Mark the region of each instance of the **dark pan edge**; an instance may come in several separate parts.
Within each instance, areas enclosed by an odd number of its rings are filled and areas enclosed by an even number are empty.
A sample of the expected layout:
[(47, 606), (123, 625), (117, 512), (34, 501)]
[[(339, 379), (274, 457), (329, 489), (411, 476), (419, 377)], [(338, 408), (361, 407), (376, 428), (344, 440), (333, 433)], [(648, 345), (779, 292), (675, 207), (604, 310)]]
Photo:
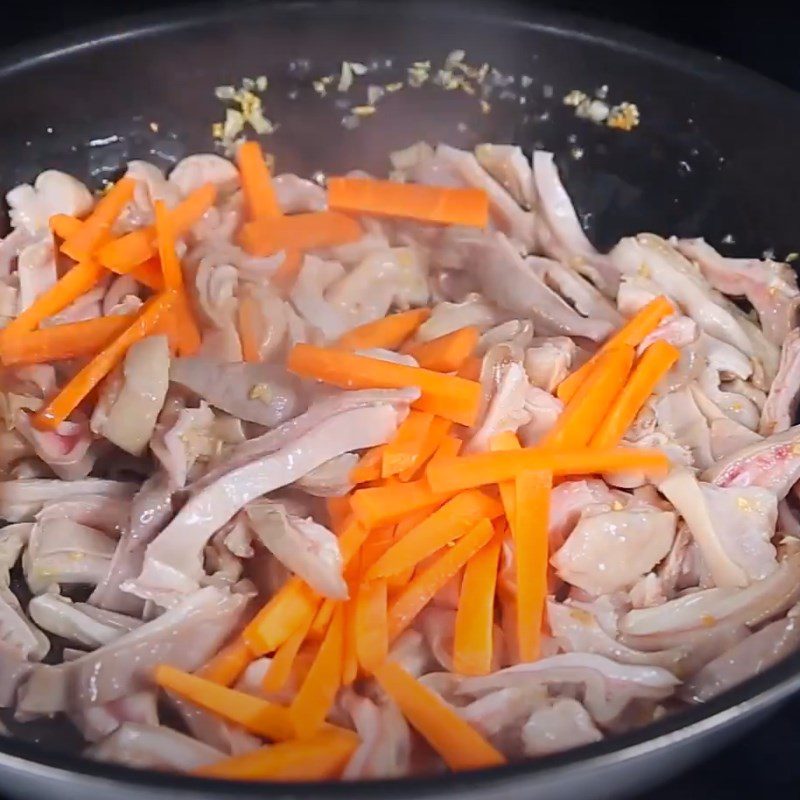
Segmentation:
[[(554, 777), (570, 768), (590, 769), (605, 764), (628, 761), (692, 735), (721, 726), (736, 717), (769, 702), (781, 699), (800, 686), (800, 652), (711, 701), (640, 729), (567, 752), (497, 768), (431, 778), (411, 778), (343, 783), (299, 783), (281, 788), (281, 794), (310, 798), (348, 798), (359, 792), (371, 796), (378, 792), (389, 797), (430, 796), (445, 789), (458, 791), (490, 785), (498, 790), (523, 778), (546, 774)], [(488, 24), (534, 29), (565, 38), (593, 42), (624, 51), (720, 85), (735, 95), (757, 96), (762, 103), (784, 109), (787, 103), (800, 107), (800, 96), (789, 89), (742, 66), (624, 26), (602, 22), (578, 15), (540, 8), (508, 15), (469, 11), (457, 6), (459, 16)], [(85, 49), (112, 45), (117, 41), (146, 37), (160, 33), (264, 13), (276, 8), (294, 13), (312, 12), (315, 8), (326, 14), (348, 14), (364, 5), (358, 0), (335, 0), (323, 4), (317, 0), (286, 0), (265, 6), (253, 1), (223, 8), (208, 3), (180, 8), (169, 12), (128, 17), (9, 49), (0, 56), (0, 79)], [(50, 752), (34, 744), (2, 738), (0, 752), (19, 770), (30, 774), (61, 773), (64, 779), (76, 774), (106, 783), (110, 789), (121, 780), (141, 787), (166, 788), (183, 793), (235, 792), (245, 798), (263, 798), (264, 784), (242, 784), (125, 768)], [(402, 8), (414, 7), (418, 16), (439, 17), (448, 13), (446, 3), (434, 9), (411, 0)], [(394, 6), (372, 4), (368, 12), (407, 17)]]

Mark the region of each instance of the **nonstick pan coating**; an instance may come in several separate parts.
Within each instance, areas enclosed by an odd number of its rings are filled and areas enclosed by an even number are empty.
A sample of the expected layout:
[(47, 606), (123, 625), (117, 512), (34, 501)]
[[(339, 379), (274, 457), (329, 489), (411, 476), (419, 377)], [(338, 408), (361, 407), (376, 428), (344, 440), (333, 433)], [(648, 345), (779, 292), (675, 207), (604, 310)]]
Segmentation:
[[(166, 165), (187, 154), (211, 149), (210, 125), (222, 115), (213, 87), (267, 74), (266, 114), (281, 126), (266, 146), (277, 155), (278, 171), (312, 172), (362, 168), (384, 173), (387, 153), (422, 138), (470, 147), (481, 140), (552, 149), (591, 238), (604, 248), (625, 234), (647, 230), (682, 236), (704, 236), (725, 253), (751, 255), (773, 250), (779, 257), (799, 249), (800, 171), (796, 140), (800, 124), (800, 97), (743, 69), (639, 33), (564, 14), (509, 6), (501, 13), (428, 3), (299, 2), (216, 8), (202, 7), (107, 26), (6, 53), (0, 61), (0, 185), (7, 189), (47, 168), (63, 169), (99, 183), (118, 174), (128, 159), (143, 158)], [(0, 773), (4, 792), (18, 796), (79, 798), (209, 797), (399, 798), (443, 796), (525, 798), (610, 797), (651, 784), (719, 746), (800, 684), (800, 654), (712, 702), (649, 727), (590, 746), (496, 770), (436, 778), (263, 789), (111, 767), (74, 758), (63, 741), (10, 739), (0, 741)], [(465, 49), (469, 63), (486, 62), (517, 79), (502, 99), (498, 90), (488, 114), (464, 94), (403, 89), (353, 132), (342, 128), (337, 92), (318, 98), (310, 79), (337, 71), (342, 60), (381, 65), (381, 83), (405, 78), (405, 67), (417, 59), (440, 63), (453, 49)], [(576, 119), (560, 99), (573, 88), (591, 93), (605, 84), (610, 102), (635, 101), (642, 117), (639, 128), (626, 134)]]

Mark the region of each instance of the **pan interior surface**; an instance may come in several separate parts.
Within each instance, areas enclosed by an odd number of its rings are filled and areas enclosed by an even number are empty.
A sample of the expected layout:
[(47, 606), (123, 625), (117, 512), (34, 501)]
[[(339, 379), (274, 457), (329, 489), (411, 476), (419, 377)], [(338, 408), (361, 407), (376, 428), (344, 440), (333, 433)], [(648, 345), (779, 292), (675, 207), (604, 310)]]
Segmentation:
[[(211, 126), (225, 115), (214, 87), (240, 84), (242, 77), (268, 76), (264, 113), (279, 127), (264, 146), (276, 155), (278, 172), (340, 171), (359, 168), (385, 175), (388, 153), (422, 139), (470, 147), (482, 141), (551, 149), (590, 237), (601, 250), (629, 233), (649, 230), (684, 237), (703, 236), (727, 254), (773, 252), (780, 257), (798, 249), (797, 213), (800, 202), (800, 165), (795, 137), (800, 123), (800, 98), (741, 69), (642, 35), (563, 15), (508, 7), (503, 14), (467, 12), (457, 7), (408, 3), (398, 7), (346, 2), (302, 2), (215, 10), (206, 8), (116, 25), (6, 56), (0, 64), (4, 106), (0, 119), (0, 177), (6, 190), (48, 168), (62, 169), (98, 184), (117, 175), (126, 161), (141, 158), (166, 166), (189, 154), (212, 150)], [(784, 694), (799, 680), (800, 656), (794, 657), (711, 703), (639, 731), (569, 753), (468, 776), (366, 783), (357, 791), (419, 797), (484, 782), (557, 775), (582, 762), (586, 767), (666, 744), (673, 739), (732, 717), (761, 693)], [(486, 112), (474, 95), (407, 86), (377, 104), (378, 111), (351, 130), (341, 123), (351, 105), (366, 102), (366, 80), (345, 93), (335, 91), (342, 61), (365, 63), (378, 84), (406, 81), (411, 64), (430, 60), (432, 74), (453, 50), (464, 50), (469, 64), (489, 64), (497, 74)], [(1, 747), (10, 755), (43, 765), (141, 784), (199, 792), (213, 784), (78, 761), (30, 742), (9, 739)], [(642, 122), (627, 133), (579, 119), (561, 99), (574, 89), (637, 104)], [(328, 785), (298, 788), (303, 797), (353, 796), (353, 787)], [(315, 79), (335, 75), (324, 98), (314, 86)], [(262, 795), (258, 787), (238, 787), (237, 795)]]

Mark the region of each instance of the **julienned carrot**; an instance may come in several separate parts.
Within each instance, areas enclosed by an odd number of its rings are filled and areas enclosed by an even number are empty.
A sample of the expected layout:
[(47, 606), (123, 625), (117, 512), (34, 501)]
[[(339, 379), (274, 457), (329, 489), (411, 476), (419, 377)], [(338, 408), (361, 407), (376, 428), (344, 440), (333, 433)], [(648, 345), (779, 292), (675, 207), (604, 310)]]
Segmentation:
[(411, 469), (416, 465), (422, 454), (422, 450), (434, 419), (433, 415), (427, 412), (411, 410), (406, 418), (399, 426), (392, 440), (384, 445), (381, 470), (381, 476), (385, 478), (395, 475), (405, 470)]
[(471, 532), (461, 538), (451, 547), (446, 549), (424, 569), (418, 570), (413, 580), (392, 603), (388, 614), (389, 636), (390, 642), (394, 641), (408, 626), (439, 590), (465, 565), (467, 561), (491, 539), (494, 532), (491, 522), (487, 519), (482, 519)]
[(359, 738), (354, 732), (342, 729), (321, 731), (311, 738), (269, 745), (249, 753), (228, 758), (210, 765), (195, 769), (192, 773), (201, 777), (233, 780), (289, 782), (334, 779), (339, 776), (359, 744)]
[[(512, 529), (515, 523), (516, 507), (516, 494), (515, 485), (513, 480), (499, 482), (498, 487), (504, 507), (507, 522)], [(521, 449), (521, 445), (517, 436), (513, 431), (504, 431), (495, 435), (490, 442), (490, 448), (492, 451), (515, 450)]]
[(68, 359), (95, 354), (126, 329), (135, 319), (134, 315), (113, 315), (75, 323), (63, 324), (0, 339), (0, 359), (5, 366), (41, 363)]
[(351, 470), (349, 475), (350, 481), (354, 484), (359, 484), (381, 479), (381, 474), (385, 444), (372, 448), (363, 455), (356, 466)]
[(372, 215), (397, 217), (426, 222), (481, 227), (487, 226), (489, 209), (488, 198), (484, 190), (471, 188), (450, 188), (368, 179), (331, 177), (327, 179), (328, 205), (331, 209)]
[(430, 309), (424, 308), (419, 308), (393, 314), (354, 328), (343, 335), (338, 341), (338, 345), (345, 348), (355, 350), (376, 348), (395, 349), (405, 342), (430, 315)]
[(436, 450), (428, 463), (444, 458), (451, 458), (457, 456), (463, 444), (462, 440), (456, 436), (448, 435), (442, 441)]
[(330, 598), (325, 598), (320, 605), (310, 627), (309, 636), (316, 639), (322, 639), (325, 634), (332, 619), (334, 612), (340, 603)]
[(457, 372), (457, 375), (466, 379), (478, 381), (480, 379), (483, 363), (483, 358), (476, 356), (470, 356), (465, 361)]
[(230, 686), (235, 683), (255, 657), (252, 652), (241, 638), (237, 638), (223, 648), (208, 662), (195, 673), (197, 676), (224, 686)]
[(288, 215), (272, 218), (265, 217), (246, 223), (240, 232), (239, 244), (252, 255), (269, 256), (284, 250), (306, 250), (341, 245), (358, 240), (363, 232), (358, 222), (352, 218), (335, 211), (323, 211)]
[(236, 152), (236, 161), (239, 168), (241, 182), (248, 219), (253, 220), (263, 217), (276, 217), (281, 215), (282, 211), (278, 202), (269, 168), (260, 145), (256, 140), (250, 140), (243, 143)]
[(362, 581), (358, 589), (355, 612), (356, 636), (356, 648), (358, 661), (365, 671), (371, 672), (386, 660), (389, 645), (387, 609), (387, 584), (385, 580), (376, 580), (372, 581)]
[(116, 365), (120, 363), (131, 346), (154, 332), (164, 316), (170, 312), (175, 303), (175, 295), (171, 292), (163, 292), (147, 301), (133, 322), (115, 339), (102, 350), (62, 388), (60, 392), (34, 417), (34, 424), (41, 429), (53, 429), (66, 419), (69, 415)]
[(241, 345), (243, 360), (250, 363), (260, 363), (261, 359), (260, 346), (260, 312), (257, 301), (249, 293), (239, 298), (237, 313), (237, 325)]
[(278, 648), (262, 681), (262, 686), (265, 692), (277, 693), (283, 689), (291, 676), (294, 663), (300, 649), (307, 637), (312, 621), (310, 616), (307, 621), (303, 624), (293, 633)]
[(480, 453), (459, 457), (450, 457), (431, 460), (426, 471), (431, 493), (440, 496), (448, 492), (454, 493), (465, 489), (512, 480), (523, 470), (551, 470), (555, 476), (572, 475), (582, 475), (639, 471), (652, 475), (665, 473), (669, 468), (669, 459), (661, 450), (629, 447), (625, 448), (591, 449), (573, 449), (561, 451), (527, 448), (516, 451)]
[(469, 490), (455, 496), (404, 536), (394, 543), (378, 561), (370, 567), (366, 575), (367, 579), (387, 577), (405, 569), (415, 566), (436, 551), (472, 531), (477, 523), (483, 519), (493, 519), (503, 513), (503, 507), (499, 502), (480, 490)]
[(7, 340), (18, 334), (32, 331), (44, 320), (58, 313), (95, 286), (107, 271), (93, 260), (77, 263), (70, 269), (52, 286), (41, 294), (0, 332), (0, 340)]
[(592, 369), (599, 355), (607, 350), (620, 345), (627, 345), (633, 347), (637, 347), (647, 335), (657, 327), (663, 319), (674, 312), (673, 306), (665, 296), (659, 296), (651, 301), (638, 312), (604, 344), (602, 348), (588, 361), (562, 381), (557, 388), (556, 393), (559, 399), (566, 403), (570, 400)]
[(298, 738), (307, 738), (316, 733), (323, 724), (327, 715), (334, 703), (336, 695), (341, 685), (344, 625), (343, 608), (340, 602), (334, 612), (325, 636), (310, 669), (289, 708), (290, 717)]
[(629, 345), (620, 345), (603, 352), (597, 360), (592, 370), (582, 383), (557, 419), (555, 424), (540, 442), (540, 446), (565, 448), (586, 446), (627, 381), (635, 355), (634, 349)]
[[(136, 230), (108, 242), (98, 249), (97, 260), (111, 271), (123, 274), (128, 272), (136, 266), (157, 255), (156, 226), (148, 226)], [(192, 192), (176, 206), (169, 211), (169, 215), (175, 237), (181, 237), (200, 219), (213, 204), (216, 198), (217, 191), (214, 184), (208, 182)]]
[(326, 498), (326, 510), (327, 510), (331, 529), (338, 535), (340, 535), (349, 517), (352, 513), (349, 496), (345, 495), (338, 497), (334, 496)]
[(455, 624), (453, 651), (453, 670), (464, 675), (483, 675), (491, 672), (493, 652), (494, 607), (497, 576), (502, 539), (497, 534), (467, 562), (464, 572)]
[(48, 223), (52, 233), (63, 240), (65, 240), (76, 234), (82, 228), (83, 221), (76, 217), (66, 214), (54, 214), (49, 217)]
[(310, 625), (316, 612), (319, 600), (315, 592), (298, 577), (290, 579), (256, 615), (244, 630), (243, 637), (248, 646), (257, 656), (273, 652), (306, 622)]
[(465, 770), (506, 764), (506, 758), (498, 751), (475, 729), (436, 693), (422, 684), (395, 662), (387, 661), (375, 671), (375, 678), (387, 694), (393, 699), (409, 722), (453, 770)]
[(158, 252), (166, 288), (180, 291), (183, 287), (183, 276), (179, 259), (176, 252), (175, 243), (175, 236), (168, 209), (163, 201), (157, 199), (154, 204), (156, 237)]
[(284, 707), (196, 676), (167, 665), (160, 665), (155, 672), (155, 681), (160, 687), (172, 691), (196, 705), (242, 727), (251, 732), (267, 738), (281, 741), (294, 738), (294, 730), (288, 709)]
[(591, 440), (590, 446), (600, 448), (609, 447), (617, 445), (661, 379), (676, 362), (680, 356), (680, 351), (672, 345), (662, 340), (657, 340), (645, 350), (634, 369), (628, 381), (622, 389)]
[(202, 338), (193, 313), (189, 299), (185, 291), (181, 291), (176, 294), (175, 303), (175, 333), (178, 354), (182, 356), (192, 356), (196, 354), (202, 343)]
[(306, 344), (296, 344), (290, 352), (287, 361), (288, 368), (300, 376), (312, 378), (347, 389), (419, 387), (422, 396), (413, 404), (416, 409), (430, 412), (464, 425), (473, 425), (479, 412), (481, 392), (480, 384), (460, 378), (423, 369), (358, 355), (340, 350), (321, 348)]
[(91, 213), (82, 223), (80, 229), (62, 243), (61, 252), (77, 261), (81, 261), (89, 258), (97, 247), (108, 235), (113, 224), (131, 199), (137, 182), (131, 177), (123, 177), (113, 185), (105, 195), (99, 199)]
[(157, 291), (161, 291), (164, 287), (164, 281), (160, 263), (157, 258), (153, 258), (131, 268), (127, 274), (131, 275), (134, 279), (146, 286)]
[(539, 656), (542, 624), (547, 588), (549, 510), (552, 475), (546, 471), (535, 471), (525, 470), (516, 477), (516, 519), (512, 532), (515, 548), (517, 595), (517, 640), (519, 657), (523, 661), (535, 661)]
[(448, 434), (452, 426), (452, 422), (442, 417), (434, 416), (426, 437), (420, 447), (418, 455), (412, 465), (398, 473), (399, 480), (406, 482), (418, 477), (424, 467), (437, 450), (444, 439)]
[(399, 484), (359, 489), (352, 495), (351, 504), (356, 518), (368, 529), (398, 522), (407, 515), (425, 509), (431, 509), (445, 502), (450, 496), (448, 492), (438, 493), (432, 491), (427, 480), (423, 479)]
[(344, 604), (344, 634), (342, 668), (342, 687), (350, 686), (356, 679), (358, 675), (357, 633), (356, 618), (356, 600), (355, 591), (351, 588), (350, 597)]
[(455, 372), (459, 370), (474, 351), (480, 335), (479, 329), (474, 326), (467, 326), (429, 341), (420, 343), (415, 343), (403, 348), (403, 352), (413, 356), (422, 368), (443, 372)]

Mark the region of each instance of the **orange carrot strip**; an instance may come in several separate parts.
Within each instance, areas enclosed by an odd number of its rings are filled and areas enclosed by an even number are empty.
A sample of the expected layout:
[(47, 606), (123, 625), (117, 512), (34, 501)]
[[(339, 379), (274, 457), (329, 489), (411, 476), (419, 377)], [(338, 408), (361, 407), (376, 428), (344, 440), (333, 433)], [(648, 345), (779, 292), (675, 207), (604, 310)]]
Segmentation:
[(387, 584), (385, 580), (376, 580), (361, 583), (358, 590), (356, 605), (356, 645), (358, 661), (365, 671), (371, 672), (386, 660), (388, 653)]
[(351, 503), (356, 518), (368, 529), (383, 525), (399, 522), (407, 515), (425, 509), (432, 509), (449, 499), (450, 493), (434, 493), (425, 478), (418, 480), (395, 485), (365, 488), (357, 490), (352, 496)]
[(467, 326), (426, 342), (412, 344), (403, 349), (403, 352), (413, 356), (422, 368), (443, 372), (457, 372), (472, 354), (477, 344), (480, 334), (479, 328), (472, 326)]
[(344, 635), (342, 669), (342, 686), (349, 686), (356, 680), (358, 673), (357, 635), (356, 612), (357, 597), (352, 596), (356, 593), (351, 588), (351, 598), (344, 603)]
[(38, 296), (30, 306), (25, 309), (0, 332), (0, 339), (4, 340), (9, 339), (18, 334), (32, 331), (44, 320), (57, 314), (95, 286), (105, 274), (105, 270), (94, 261), (85, 261), (77, 264), (67, 271), (54, 285)]
[(412, 469), (417, 463), (420, 457), (434, 418), (431, 413), (412, 410), (398, 428), (392, 440), (384, 446), (381, 471), (381, 476), (385, 478), (395, 475), (405, 470)]
[(192, 311), (188, 297), (184, 290), (177, 294), (175, 302), (175, 327), (177, 350), (180, 356), (191, 356), (196, 354), (200, 347), (202, 342), (201, 334)]
[(413, 404), (415, 408), (437, 414), (460, 424), (473, 425), (479, 412), (481, 391), (480, 384), (416, 367), (392, 363), (339, 350), (327, 349), (305, 344), (296, 344), (290, 352), (287, 361), (288, 368), (300, 376), (317, 379), (346, 389), (419, 387), (423, 395)]
[(249, 781), (301, 782), (334, 779), (339, 776), (359, 744), (359, 738), (354, 732), (342, 729), (321, 731), (311, 738), (269, 745), (249, 753), (233, 757), (193, 770), (193, 774), (208, 778)]
[(68, 256), (78, 261), (87, 259), (110, 232), (111, 227), (132, 197), (137, 182), (131, 177), (123, 177), (102, 197), (98, 201), (90, 214), (82, 223), (81, 227), (71, 236), (62, 243), (61, 251)]
[(394, 541), (395, 532), (393, 526), (389, 525), (371, 530), (361, 549), (360, 556), (360, 569), (362, 573), (367, 571), (374, 563), (380, 559), (383, 555), (392, 545)]
[(319, 639), (323, 638), (327, 630), (339, 601), (336, 601), (330, 598), (326, 598), (322, 602), (312, 622), (308, 635), (312, 638)]
[(246, 294), (239, 299), (237, 313), (237, 322), (243, 357), (244, 362), (261, 363), (259, 326), (260, 328), (260, 312), (258, 304), (251, 294)]
[(338, 497), (334, 496), (326, 498), (326, 507), (328, 514), (331, 529), (338, 535), (340, 535), (351, 513), (350, 499), (349, 495), (343, 495)]
[(485, 190), (472, 188), (449, 188), (416, 184), (405, 184), (388, 181), (354, 178), (329, 177), (327, 181), (328, 203), (330, 209), (374, 215), (398, 217), (426, 222), (470, 226), (482, 228), (488, 224), (489, 203)]
[(479, 381), (480, 379), (483, 363), (483, 358), (476, 356), (469, 356), (465, 361), (457, 372), (457, 376), (470, 380)]
[(281, 741), (293, 738), (294, 732), (289, 710), (284, 707), (185, 672), (168, 665), (159, 665), (155, 672), (155, 681), (160, 687), (172, 691), (196, 705), (239, 725), (251, 732), (267, 738)]
[(590, 445), (597, 448), (611, 447), (617, 445), (661, 379), (676, 362), (680, 356), (680, 351), (672, 345), (662, 340), (657, 340), (645, 350), (634, 369), (628, 381), (622, 389), (591, 440)]
[(343, 562), (345, 566), (356, 556), (363, 544), (369, 534), (369, 529), (353, 515), (349, 520), (339, 537), (339, 545), (342, 556)]
[(392, 604), (389, 610), (389, 638), (392, 642), (400, 635), (440, 589), (465, 565), (467, 561), (491, 539), (494, 533), (491, 522), (487, 519), (483, 519), (474, 527), (472, 531), (458, 540), (452, 547), (448, 548), (425, 568), (418, 571), (413, 580)]
[[(512, 529), (515, 523), (516, 507), (516, 494), (515, 485), (513, 479), (499, 483), (498, 487), (504, 507), (507, 523)], [(511, 431), (504, 431), (495, 435), (490, 442), (490, 451), (517, 450), (521, 450), (521, 445), (516, 434)]]
[(419, 308), (393, 314), (351, 329), (340, 338), (337, 344), (342, 347), (355, 350), (362, 349), (381, 348), (394, 350), (406, 341), (430, 315), (430, 308)]
[(94, 355), (129, 326), (135, 319), (134, 315), (113, 315), (79, 322), (59, 325), (19, 334), (0, 340), (0, 359), (5, 366), (41, 363)]
[(505, 764), (507, 759), (436, 693), (422, 684), (395, 662), (387, 661), (375, 671), (375, 677), (379, 684), (395, 702), (409, 722), (453, 770), (466, 770)]
[(407, 568), (415, 566), (436, 551), (472, 531), (477, 523), (483, 519), (493, 519), (503, 514), (503, 506), (496, 500), (479, 490), (469, 490), (455, 496), (390, 547), (387, 551), (366, 573), (367, 580), (387, 577)]
[(594, 368), (581, 384), (558, 418), (555, 424), (539, 443), (541, 447), (566, 448), (586, 446), (627, 381), (635, 355), (634, 348), (626, 344), (604, 351), (596, 362)]
[(431, 457), (435, 454), (444, 439), (448, 434), (452, 426), (452, 421), (435, 415), (427, 434), (420, 447), (418, 456), (413, 465), (396, 474), (400, 481), (406, 482), (418, 477)]
[(453, 651), (453, 667), (455, 672), (466, 675), (485, 675), (491, 671), (493, 650), (494, 605), (497, 576), (502, 539), (496, 534), (486, 545), (467, 562), (464, 573), (456, 616)]
[(271, 218), (265, 217), (247, 223), (243, 226), (239, 236), (239, 244), (252, 255), (265, 256), (272, 255), (282, 250), (306, 250), (339, 245), (356, 241), (362, 236), (363, 232), (358, 222), (352, 218), (335, 211), (323, 211), (289, 215)]
[(48, 222), (51, 232), (64, 241), (77, 233), (83, 225), (83, 221), (73, 216), (66, 214), (56, 214), (50, 216)]
[(298, 578), (290, 578), (256, 615), (243, 631), (243, 637), (248, 646), (258, 656), (274, 651), (306, 622), (310, 625), (317, 610), (318, 598), (314, 591)]
[(338, 603), (325, 636), (309, 671), (289, 709), (291, 721), (299, 738), (308, 738), (319, 730), (331, 708), (341, 684), (344, 624), (342, 603)]
[(463, 443), (458, 437), (450, 435), (445, 437), (430, 460), (429, 464), (439, 459), (445, 458), (449, 458), (457, 456)]
[(243, 143), (236, 152), (236, 161), (239, 168), (241, 182), (248, 219), (253, 220), (263, 217), (276, 217), (282, 214), (278, 201), (269, 168), (260, 145), (256, 140), (250, 140)]
[(279, 692), (284, 688), (291, 676), (296, 657), (302, 645), (307, 638), (312, 621), (311, 617), (306, 621), (279, 646), (262, 681), (262, 686), (265, 692)]
[(378, 480), (381, 478), (381, 471), (383, 460), (383, 455), (385, 448), (385, 444), (372, 448), (363, 455), (358, 463), (350, 472), (349, 476), (352, 483), (357, 484)]
[(152, 333), (157, 327), (163, 316), (173, 308), (175, 298), (172, 292), (164, 292), (148, 300), (132, 324), (102, 350), (62, 388), (60, 392), (34, 417), (34, 424), (41, 429), (53, 429), (66, 419), (69, 415), (106, 376), (120, 363), (131, 346)]
[(637, 347), (645, 337), (655, 329), (664, 318), (674, 313), (674, 308), (668, 299), (662, 295), (651, 301), (638, 312), (604, 344), (602, 348), (588, 361), (562, 381), (557, 388), (556, 395), (565, 403), (571, 399), (580, 385), (590, 373), (601, 353), (618, 346), (625, 345)]
[(465, 489), (514, 479), (518, 473), (524, 470), (550, 470), (556, 476), (597, 474), (632, 471), (641, 471), (651, 475), (665, 473), (669, 468), (669, 460), (663, 451), (641, 448), (577, 449), (561, 451), (544, 450), (537, 448), (524, 448), (518, 451), (479, 453), (465, 456), (432, 459), (426, 471), (431, 493), (437, 496), (450, 492), (454, 493)]
[(291, 248), (287, 248), (284, 252), (284, 259), (271, 277), (271, 283), (278, 288), (281, 293), (285, 294), (290, 290), (303, 264), (304, 258), (304, 253), (300, 250)]
[(241, 638), (237, 638), (223, 648), (208, 662), (194, 673), (199, 677), (224, 686), (230, 686), (235, 683), (249, 664), (254, 660), (255, 656), (246, 644)]
[(539, 656), (542, 624), (547, 590), (549, 508), (552, 477), (550, 472), (525, 470), (516, 477), (516, 520), (512, 530), (515, 548), (517, 595), (517, 633), (519, 657), (523, 661), (535, 661)]
[(160, 263), (157, 258), (153, 258), (131, 268), (128, 273), (136, 280), (149, 288), (160, 291), (164, 288), (164, 281)]
[[(97, 258), (99, 262), (112, 271), (122, 274), (129, 272), (134, 267), (156, 256), (158, 251), (155, 226), (151, 225), (131, 232), (110, 241), (98, 249)], [(192, 192), (168, 213), (175, 237), (182, 237), (199, 220), (214, 203), (217, 192), (215, 185), (208, 182)]]
[(160, 260), (166, 288), (178, 291), (183, 289), (183, 276), (180, 262), (177, 255), (175, 245), (175, 237), (168, 209), (163, 201), (157, 199), (154, 204), (156, 236), (157, 240), (158, 254)]

